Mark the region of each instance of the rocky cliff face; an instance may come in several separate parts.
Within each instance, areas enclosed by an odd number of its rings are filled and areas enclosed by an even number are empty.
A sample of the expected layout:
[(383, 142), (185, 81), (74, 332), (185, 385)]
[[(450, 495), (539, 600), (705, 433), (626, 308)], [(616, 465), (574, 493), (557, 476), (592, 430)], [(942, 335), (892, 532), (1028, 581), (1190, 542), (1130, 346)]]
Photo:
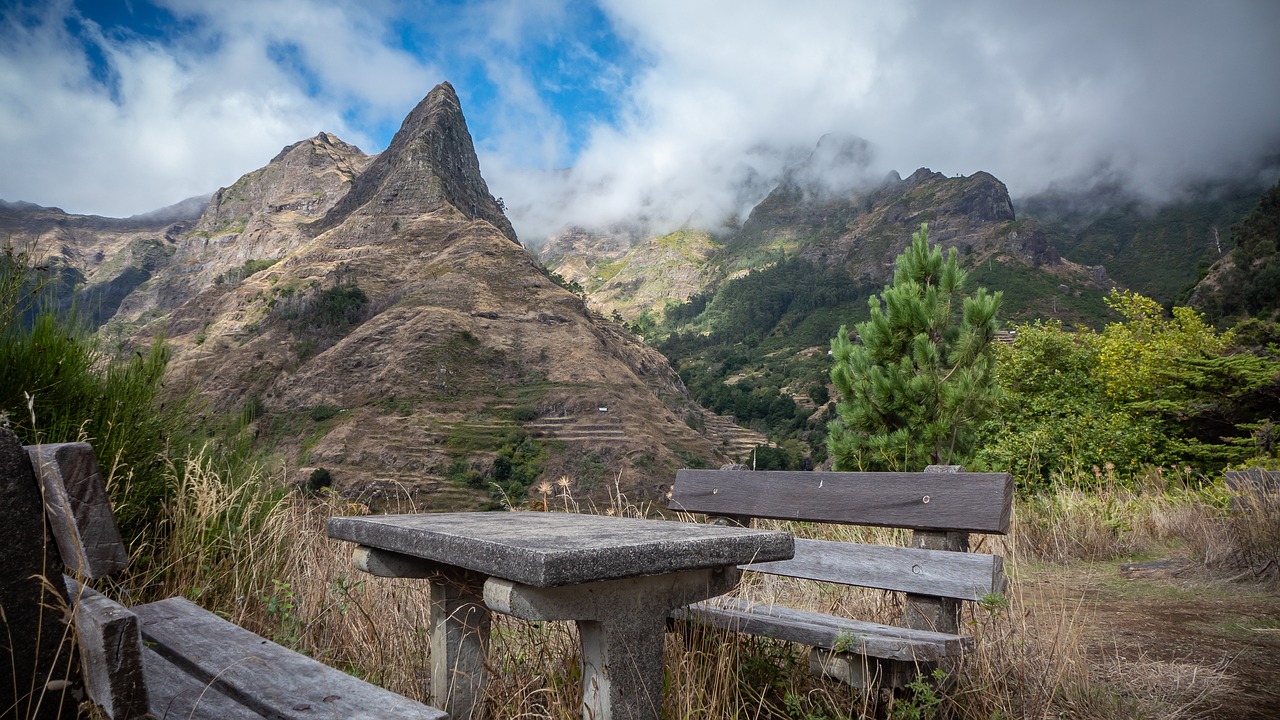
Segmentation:
[[(763, 268), (783, 257), (798, 257), (822, 267), (842, 269), (852, 283), (877, 289), (892, 279), (894, 263), (922, 223), (928, 223), (930, 241), (958, 250), (966, 267), (983, 269), (978, 279), (993, 289), (1016, 285), (1020, 292), (1006, 293), (1006, 318), (1027, 318), (1043, 311), (1073, 322), (1088, 320), (1081, 303), (1101, 308), (1100, 294), (1112, 286), (1101, 267), (1087, 267), (1061, 259), (1048, 232), (1036, 221), (1019, 221), (1005, 185), (987, 172), (951, 178), (922, 167), (903, 180), (896, 172), (877, 182), (866, 181), (866, 146), (855, 138), (826, 137), (806, 160), (789, 169), (774, 190), (753, 209), (739, 230), (719, 238), (708, 238), (694, 250), (673, 254), (671, 241), (656, 237), (636, 243), (623, 254), (613, 247), (608, 254), (595, 255), (591, 245), (578, 242), (573, 249), (546, 256), (550, 267), (582, 283), (593, 306), (608, 314), (617, 309), (630, 319), (646, 308), (660, 309), (666, 300), (681, 301), (697, 292), (715, 288), (750, 270)], [(671, 276), (682, 280), (663, 297), (653, 297), (653, 289)], [(1067, 292), (1080, 303), (1057, 303), (1050, 295)], [(668, 237), (688, 237), (684, 231)]]
[(196, 294), (248, 263), (276, 261), (311, 239), (302, 229), (305, 224), (321, 217), (349, 191), (353, 182), (372, 160), (358, 148), (323, 132), (316, 136), (284, 148), (267, 166), (246, 174), (229, 187), (219, 189), (213, 195), (193, 228), (175, 239), (167, 271), (124, 300), (116, 317), (118, 322), (139, 322), (176, 310)]
[(692, 457), (715, 463), (723, 451), (683, 421), (695, 408), (665, 359), (619, 326), (589, 311), (580, 298), (554, 284), (521, 244), (483, 179), (456, 93), (446, 84), (437, 87), (411, 112), (387, 149), (373, 158), (326, 132), (286, 147), (266, 165), (213, 194), (196, 215), (189, 207), (123, 220), (69, 216), (59, 210), (11, 203), (0, 204), (0, 228), (17, 240), (38, 241), (46, 262), (58, 263), (68, 285), (88, 283), (114, 336), (145, 343), (162, 332), (174, 351), (167, 385), (177, 391), (191, 387), (203, 398), (204, 421), (214, 426), (249, 417), (257, 445), (290, 470), (326, 467), (339, 488), (376, 501), (412, 495), (418, 508), (474, 508), (486, 498), (491, 480), (507, 485), (494, 460), (517, 444), (527, 454), (540, 447), (542, 477), (551, 483), (564, 475), (572, 494), (606, 500), (614, 481), (635, 500), (654, 499)]
[(146, 215), (123, 219), (69, 214), (58, 208), (0, 201), (0, 234), (9, 247), (34, 250), (56, 280), (52, 288), (55, 304), (64, 309), (77, 305), (83, 317), (96, 327), (114, 317), (125, 300), (169, 264), (179, 242), (199, 215), (199, 209), (187, 202)]
[(389, 145), (360, 177), (353, 188), (322, 218), (310, 227), (311, 234), (319, 234), (340, 224), (354, 213), (392, 219), (450, 208), (467, 218), (484, 220), (500, 230), (510, 241), (518, 243), (514, 230), (488, 189), (480, 172), (479, 163), (454, 89), (446, 82), (432, 91), (407, 117)]
[(710, 259), (722, 246), (709, 232), (682, 230), (664, 236), (633, 241), (615, 234), (598, 234), (583, 230), (577, 230), (551, 239), (542, 254), (543, 259), (565, 278), (578, 283), (586, 292), (588, 306), (597, 312), (610, 315), (616, 311), (629, 322), (647, 312), (660, 314), (667, 303), (684, 301), (713, 281), (714, 266)]

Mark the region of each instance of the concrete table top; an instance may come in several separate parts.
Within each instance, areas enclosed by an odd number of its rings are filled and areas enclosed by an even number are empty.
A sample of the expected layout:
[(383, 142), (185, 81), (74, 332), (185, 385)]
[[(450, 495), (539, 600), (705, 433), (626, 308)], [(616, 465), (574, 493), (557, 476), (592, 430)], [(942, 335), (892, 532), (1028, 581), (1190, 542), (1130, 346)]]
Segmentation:
[(342, 517), (330, 519), (327, 532), (331, 538), (350, 541), (536, 587), (546, 587), (787, 559), (795, 553), (792, 536), (785, 532), (726, 527), (681, 522), (567, 513), (520, 512), (478, 512)]

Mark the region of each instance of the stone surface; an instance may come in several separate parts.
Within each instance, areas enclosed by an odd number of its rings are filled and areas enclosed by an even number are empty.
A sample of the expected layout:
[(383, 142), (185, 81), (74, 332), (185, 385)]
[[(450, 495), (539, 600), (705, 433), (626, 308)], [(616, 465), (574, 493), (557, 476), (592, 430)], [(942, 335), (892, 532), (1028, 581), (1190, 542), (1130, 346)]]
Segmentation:
[(43, 487), (46, 515), (67, 572), (91, 579), (98, 579), (125, 568), (129, 561), (128, 553), (121, 538), (93, 449), (88, 443), (59, 443), (27, 446), (28, 455)]
[(137, 617), (126, 608), (67, 576), (66, 583), (69, 594), (76, 602), (75, 622), (88, 696), (113, 720), (123, 720), (140, 717), (148, 711), (148, 698), (145, 679), (142, 643)]
[(484, 601), (489, 608), (527, 620), (575, 620), (578, 626), (582, 652), (583, 719), (588, 720), (656, 720), (661, 717), (664, 639), (667, 616), (673, 609), (728, 592), (736, 586), (741, 572), (733, 566), (545, 588), (531, 587), (491, 577), (484, 585)]
[(30, 720), (74, 719), (77, 705), (73, 693), (83, 689), (78, 667), (74, 662), (73, 645), (62, 609), (68, 607), (62, 576), (62, 563), (53, 541), (47, 532), (42, 499), (28, 456), (17, 437), (8, 428), (0, 428), (0, 508), (4, 508), (4, 522), (0, 523), (0, 606), (3, 610), (0, 631), (0, 717), (18, 717)]
[(595, 515), (520, 512), (368, 516), (332, 518), (328, 536), (360, 543), (352, 559), (358, 568), (379, 576), (429, 578), (432, 598), (432, 700), (458, 718), (471, 717), (483, 692), (485, 646), (491, 609), (529, 620), (575, 620), (578, 624), (583, 656), (583, 717), (592, 720), (660, 718), (662, 683), (662, 647), (667, 615), (672, 609), (731, 590), (740, 576), (736, 564), (792, 557), (795, 541), (787, 533)]
[(375, 214), (380, 217), (413, 216), (449, 207), (467, 217), (488, 221), (513, 242), (518, 242), (514, 229), (490, 192), (481, 174), (478, 160), (456, 93), (448, 82), (436, 86), (405, 119), (389, 145), (358, 178), (351, 189), (310, 231), (316, 234), (337, 226), (356, 213)]
[(485, 665), (490, 627), (490, 613), (483, 600), (484, 576), (444, 564), (399, 553), (358, 545), (353, 552), (353, 565), (358, 569), (379, 577), (429, 579), (430, 606), (429, 623), (429, 641), (432, 672), (427, 694), (433, 704), (445, 710), (454, 720), (467, 720), (480, 717), (487, 672)]
[(470, 720), (481, 717), (484, 689), (487, 678), (486, 660), (491, 616), (483, 601), (482, 586), (470, 573), (458, 573), (450, 577), (438, 575), (430, 581), (430, 654), (432, 661), (430, 697), (433, 704), (445, 710), (454, 720)]
[(665, 521), (565, 513), (518, 512), (514, 513), (458, 513), (331, 518), (328, 528), (329, 537), (440, 562), (539, 588), (601, 580), (791, 558), (794, 552), (794, 541), (788, 533)]

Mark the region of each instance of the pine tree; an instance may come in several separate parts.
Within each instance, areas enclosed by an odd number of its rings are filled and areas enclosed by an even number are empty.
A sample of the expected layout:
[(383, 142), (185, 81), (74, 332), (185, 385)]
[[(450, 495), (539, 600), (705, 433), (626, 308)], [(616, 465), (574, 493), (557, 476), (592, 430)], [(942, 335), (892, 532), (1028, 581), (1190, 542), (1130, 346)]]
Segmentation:
[(828, 448), (837, 471), (923, 470), (926, 465), (963, 463), (971, 451), (975, 426), (988, 416), (998, 396), (991, 343), (996, 334), (996, 314), (1003, 294), (990, 295), (981, 287), (973, 297), (962, 297), (966, 274), (958, 265), (954, 247), (944, 261), (941, 249), (928, 243), (927, 224), (922, 224), (908, 249), (897, 258), (893, 282), (878, 296), (869, 298), (871, 319), (856, 326), (860, 344), (851, 339), (845, 326), (831, 344), (835, 363), (830, 377), (843, 399), (837, 406), (838, 418), (829, 425)]

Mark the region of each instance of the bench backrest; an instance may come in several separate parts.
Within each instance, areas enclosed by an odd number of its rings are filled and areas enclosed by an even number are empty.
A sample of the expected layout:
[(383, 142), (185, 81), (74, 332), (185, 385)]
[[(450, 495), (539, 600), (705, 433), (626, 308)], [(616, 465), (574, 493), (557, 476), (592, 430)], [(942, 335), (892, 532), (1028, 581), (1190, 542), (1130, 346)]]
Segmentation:
[(1007, 534), (1010, 521), (1014, 486), (1012, 476), (1006, 473), (928, 473), (812, 472), (681, 469), (678, 474), (668, 505), (673, 510), (718, 515), (929, 530)]
[[(1007, 533), (1012, 509), (1013, 479), (1007, 473), (865, 473), (753, 471), (745, 470), (680, 470), (668, 504), (671, 509), (713, 515), (902, 528), (924, 531)], [(744, 570), (942, 598), (980, 600), (990, 593), (1004, 591), (1003, 559), (997, 555), (816, 540), (797, 539), (793, 560), (745, 565)]]
[(1280, 490), (1280, 471), (1270, 471), (1257, 468), (1252, 468), (1241, 471), (1228, 471), (1224, 473), (1226, 483), (1229, 489), (1235, 494), (1246, 493), (1274, 493)]

